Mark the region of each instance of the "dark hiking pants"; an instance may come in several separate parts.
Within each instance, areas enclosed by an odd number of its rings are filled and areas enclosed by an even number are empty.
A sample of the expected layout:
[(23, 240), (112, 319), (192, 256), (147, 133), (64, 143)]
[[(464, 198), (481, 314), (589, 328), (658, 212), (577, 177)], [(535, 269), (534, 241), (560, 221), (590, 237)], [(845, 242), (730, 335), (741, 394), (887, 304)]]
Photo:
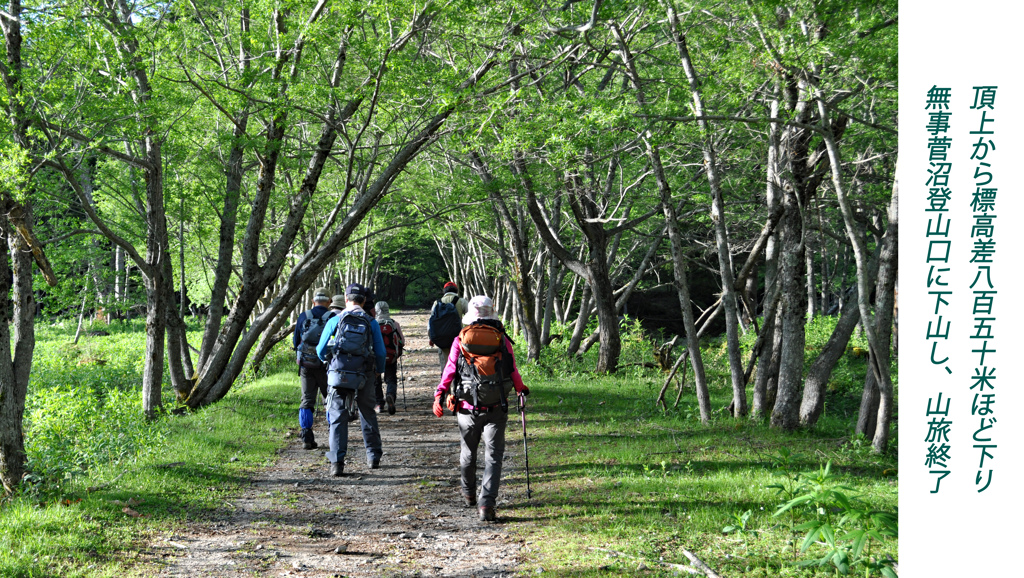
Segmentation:
[(495, 507), (500, 483), (502, 463), (505, 449), (505, 433), (507, 425), (508, 414), (497, 407), (494, 411), (484, 412), (476, 415), (466, 410), (459, 410), (458, 421), (461, 437), (460, 465), (461, 469), (461, 489), (465, 495), (476, 495), (476, 480), (477, 450), (482, 440), (484, 445), (484, 471), (478, 499), (479, 506)]
[[(385, 365), (384, 379), (382, 380), (379, 373), (376, 378), (375, 390), (377, 403), (383, 404), (385, 399), (385, 395), (390, 395), (393, 399), (397, 397), (398, 380), (397, 376), (398, 370), (398, 361)], [(385, 382), (387, 386), (385, 392), (384, 387)]]
[(313, 428), (313, 410), (316, 405), (318, 391), (325, 400), (328, 394), (327, 389), (327, 367), (317, 368), (300, 367), (299, 372), (301, 384), (301, 395), (299, 415), (300, 428), (305, 429)]

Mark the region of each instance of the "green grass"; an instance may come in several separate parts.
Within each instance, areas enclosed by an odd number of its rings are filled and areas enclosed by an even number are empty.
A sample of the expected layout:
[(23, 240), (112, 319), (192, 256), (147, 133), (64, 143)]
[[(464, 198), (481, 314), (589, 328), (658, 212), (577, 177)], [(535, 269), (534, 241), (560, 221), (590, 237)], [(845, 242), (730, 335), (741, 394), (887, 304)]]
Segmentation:
[[(788, 500), (772, 487), (832, 461), (833, 485), (846, 495), (859, 497), (868, 509), (897, 512), (896, 450), (881, 456), (870, 453), (869, 444), (851, 438), (863, 375), (863, 361), (848, 355), (829, 387), (827, 413), (814, 430), (781, 433), (747, 419), (734, 419), (722, 410), (732, 398), (725, 381), (727, 360), (719, 343), (705, 346), (715, 414), (709, 426), (699, 423), (695, 394), (688, 388), (678, 410), (663, 411), (653, 405), (664, 378), (657, 372), (632, 368), (612, 377), (591, 375), (592, 359), (575, 362), (556, 356), (545, 357), (541, 366), (522, 367), (531, 392), (528, 419), (533, 499), (510, 515), (524, 522), (515, 529), (527, 543), (525, 571), (546, 576), (677, 575), (671, 568), (658, 563), (690, 564), (681, 551), (687, 549), (721, 574), (729, 576), (834, 576), (834, 567), (797, 567), (798, 561), (822, 557), (827, 549), (817, 544), (800, 553), (806, 531), (792, 532), (789, 514), (773, 517), (778, 507)], [(641, 360), (653, 348), (634, 333), (625, 337), (624, 361)], [(749, 509), (745, 532), (722, 533)], [(897, 539), (886, 540), (881, 551), (897, 557)], [(812, 513), (800, 512), (795, 524), (816, 518)], [(509, 483), (525, 484), (521, 470)], [(510, 432), (509, 442), (518, 445), (518, 435)], [(817, 344), (809, 330), (809, 348)], [(877, 543), (868, 553), (878, 554)]]
[[(62, 447), (85, 448), (65, 468), (35, 469), (35, 483), (24, 484), (23, 492), (0, 506), (0, 577), (64, 576), (120, 576), (139, 570), (139, 555), (152, 536), (226, 507), (225, 499), (238, 493), (255, 471), (273, 462), (277, 449), (286, 443), (285, 432), (296, 423), (296, 384), (294, 374), (282, 373), (236, 386), (219, 404), (185, 416), (166, 416), (154, 422), (133, 419), (141, 410), (137, 388), (138, 373), (122, 369), (141, 357), (142, 335), (131, 327), (107, 337), (92, 338), (83, 345), (105, 360), (106, 381), (88, 373), (99, 372), (94, 363), (59, 363), (60, 351), (74, 351), (61, 328), (42, 328), (29, 405), (38, 416), (28, 424), (30, 463), (43, 463), (49, 455), (76, 456)], [(51, 420), (60, 408), (60, 380), (69, 384), (66, 394), (75, 398), (75, 410)], [(103, 421), (128, 398), (128, 411), (115, 414), (120, 420)], [(135, 443), (113, 443), (125, 436), (140, 438)], [(122, 510), (129, 506), (144, 517), (135, 518)], [(44, 472), (59, 479), (44, 479)]]
[[(658, 563), (689, 564), (682, 551), (688, 549), (725, 576), (833, 576), (833, 567), (805, 568), (796, 563), (825, 554), (817, 543), (801, 554), (804, 533), (791, 527), (816, 517), (812, 510), (772, 517), (787, 498), (770, 485), (793, 484), (797, 474), (832, 462), (835, 487), (850, 496), (858, 496), (870, 510), (897, 511), (896, 447), (882, 457), (870, 453), (867, 443), (850, 439), (864, 370), (864, 359), (846, 354), (829, 385), (825, 414), (815, 429), (783, 434), (746, 419), (732, 419), (721, 410), (730, 402), (724, 348), (719, 340), (704, 345), (715, 413), (711, 425), (700, 424), (692, 389), (684, 394), (679, 408), (662, 411), (653, 405), (663, 379), (660, 373), (631, 364), (612, 377), (592, 374), (596, 347), (581, 360), (566, 360), (560, 344), (545, 352), (542, 364), (521, 367), (531, 389), (529, 421), (533, 501), (505, 510), (515, 523), (507, 526), (527, 542), (523, 572), (550, 576), (675, 575), (673, 569)], [(237, 385), (220, 403), (187, 416), (166, 416), (152, 423), (138, 418), (142, 338), (139, 325), (110, 326), (111, 336), (87, 338), (76, 348), (68, 345), (73, 328), (41, 327), (30, 394), (27, 438), (32, 476), (21, 493), (0, 507), (0, 576), (123, 576), (145, 571), (144, 548), (157, 535), (226, 507), (255, 471), (273, 462), (288, 428), (295, 425), (296, 387), (287, 350), (273, 354), (265, 369), (279, 373)], [(650, 360), (655, 343), (635, 329), (624, 334), (622, 365)], [(828, 319), (814, 322), (808, 329), (808, 363), (829, 332)], [(869, 551), (897, 556), (897, 539), (889, 539)], [(723, 533), (749, 510), (744, 532)], [(524, 484), (521, 469), (505, 483)], [(129, 505), (145, 517), (135, 518), (122, 510)], [(520, 443), (513, 426), (508, 443)], [(164, 387), (169, 405), (174, 394)]]

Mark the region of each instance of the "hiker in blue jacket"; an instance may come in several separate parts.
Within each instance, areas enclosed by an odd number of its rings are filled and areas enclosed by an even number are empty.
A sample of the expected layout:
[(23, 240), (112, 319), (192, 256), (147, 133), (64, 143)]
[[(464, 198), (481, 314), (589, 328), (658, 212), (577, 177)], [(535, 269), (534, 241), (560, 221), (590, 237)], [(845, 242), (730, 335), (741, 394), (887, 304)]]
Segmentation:
[[(358, 410), (366, 453), (367, 465), (372, 469), (378, 469), (383, 451), (375, 407), (376, 401), (373, 385), (376, 375), (385, 371), (386, 352), (378, 322), (363, 310), (367, 292), (360, 284), (350, 284), (345, 291), (345, 309), (327, 322), (316, 350), (320, 359), (328, 363), (328, 384), (330, 389), (326, 403), (329, 426), (329, 452), (325, 455), (331, 463), (331, 476), (342, 476), (344, 471), (344, 458), (347, 453), (349, 415)], [(365, 335), (367, 327), (370, 335)]]

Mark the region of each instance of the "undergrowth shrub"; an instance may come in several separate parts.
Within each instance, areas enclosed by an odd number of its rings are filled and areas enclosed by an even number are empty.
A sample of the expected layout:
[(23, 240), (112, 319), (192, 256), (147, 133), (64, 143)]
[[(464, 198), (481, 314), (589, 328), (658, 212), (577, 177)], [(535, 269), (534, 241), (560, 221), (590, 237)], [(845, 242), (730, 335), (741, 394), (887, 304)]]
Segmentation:
[[(561, 336), (552, 341), (548, 347), (542, 348), (540, 368), (526, 363), (527, 347), (525, 335), (515, 336), (514, 352), (521, 372), (527, 377), (534, 375), (533, 371), (539, 371), (539, 375), (552, 374), (556, 373), (561, 376), (578, 377), (592, 372), (596, 364), (600, 345), (597, 341), (588, 351), (572, 356), (568, 355), (568, 347), (572, 337), (573, 327), (553, 320), (549, 334)], [(651, 373), (643, 364), (653, 362), (655, 350), (659, 344), (655, 338), (644, 330), (637, 319), (627, 318), (620, 323), (620, 334), (621, 350), (619, 360), (619, 374), (639, 376)], [(580, 347), (581, 352), (589, 336), (597, 330), (598, 324), (596, 315), (590, 320)], [(511, 333), (511, 325), (505, 327)]]
[[(126, 466), (144, 453), (162, 445), (166, 429), (162, 421), (147, 422), (141, 412), (141, 375), (144, 363), (144, 321), (136, 320), (130, 322), (94, 323), (85, 328), (78, 344), (73, 344), (74, 324), (39, 324), (26, 405), (25, 424), (26, 464), (28, 473), (22, 491), (46, 494), (58, 494), (69, 490), (73, 480), (100, 466)], [(103, 332), (98, 335), (88, 335), (93, 331)]]
[(141, 412), (141, 392), (137, 390), (125, 391), (115, 388), (102, 392), (86, 386), (55, 386), (35, 390), (30, 399), (26, 422), (27, 427), (26, 446), (29, 489), (49, 493), (61, 491), (77, 476), (84, 474), (94, 467), (109, 465), (126, 465), (147, 451), (160, 447), (166, 435), (165, 421), (146, 421)]

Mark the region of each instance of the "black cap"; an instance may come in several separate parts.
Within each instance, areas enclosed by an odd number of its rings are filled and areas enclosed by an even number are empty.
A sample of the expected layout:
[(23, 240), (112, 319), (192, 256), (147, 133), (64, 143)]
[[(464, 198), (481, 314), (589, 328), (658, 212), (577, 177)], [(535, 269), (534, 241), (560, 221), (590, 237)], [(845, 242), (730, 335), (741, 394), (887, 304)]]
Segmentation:
[(346, 289), (345, 294), (348, 295), (355, 295), (366, 296), (367, 292), (366, 288), (359, 284), (354, 283), (349, 285)]

